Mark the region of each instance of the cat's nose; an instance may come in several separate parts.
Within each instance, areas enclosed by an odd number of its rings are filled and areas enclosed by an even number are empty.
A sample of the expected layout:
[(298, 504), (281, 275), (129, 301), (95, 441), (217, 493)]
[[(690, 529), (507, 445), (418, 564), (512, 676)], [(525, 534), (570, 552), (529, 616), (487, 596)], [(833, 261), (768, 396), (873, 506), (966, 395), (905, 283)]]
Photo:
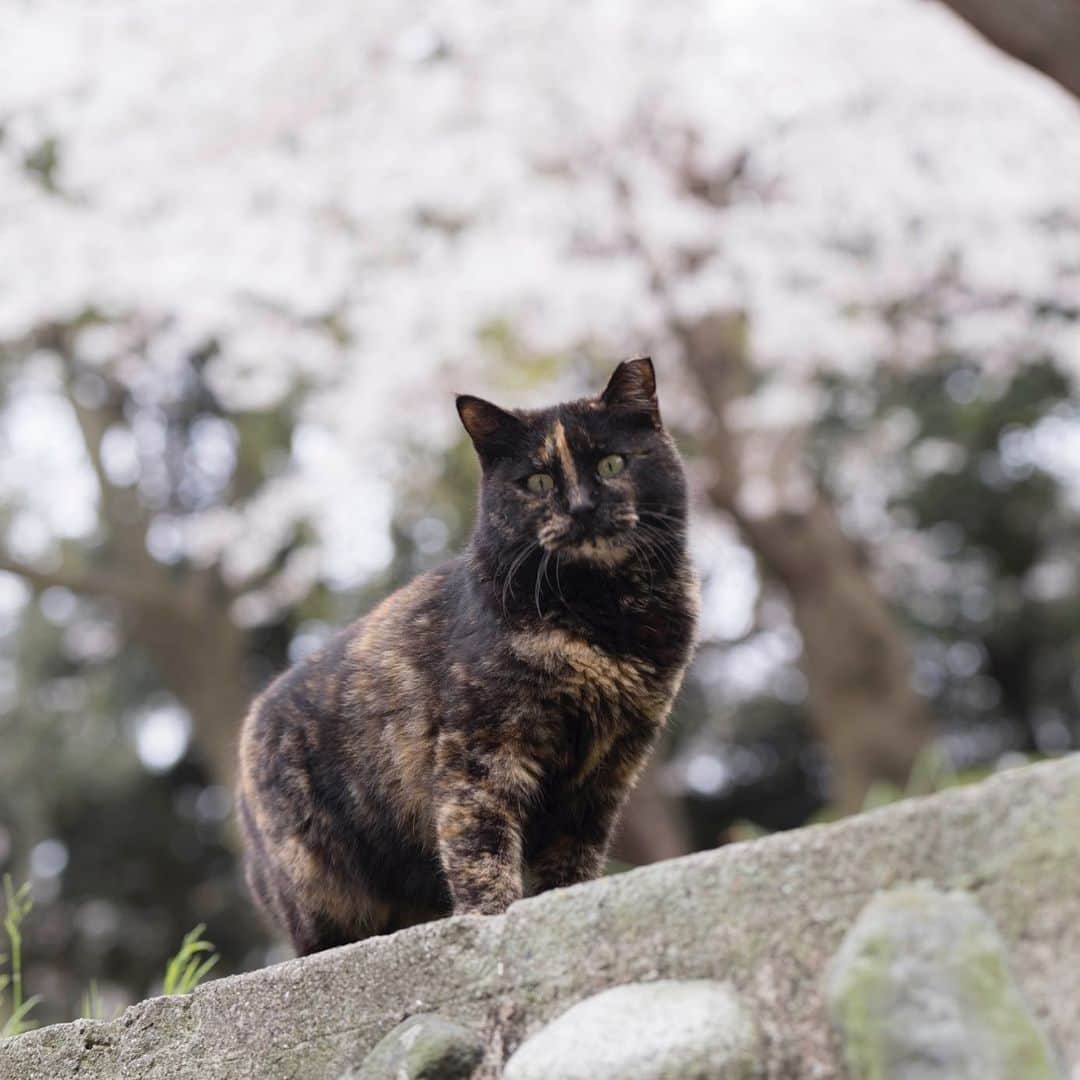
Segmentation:
[(584, 521), (591, 517), (596, 509), (594, 501), (585, 493), (577, 493), (571, 499), (569, 505), (569, 510), (571, 518), (578, 522)]

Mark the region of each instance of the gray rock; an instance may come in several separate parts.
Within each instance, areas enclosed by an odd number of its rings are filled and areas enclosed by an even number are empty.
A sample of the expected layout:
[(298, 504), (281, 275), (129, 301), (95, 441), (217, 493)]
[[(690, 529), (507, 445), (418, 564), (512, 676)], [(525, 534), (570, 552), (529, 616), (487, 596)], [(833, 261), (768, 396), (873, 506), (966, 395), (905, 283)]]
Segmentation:
[(757, 1057), (757, 1034), (752, 1020), (730, 987), (706, 979), (632, 984), (616, 987), (580, 1002), (528, 1039), (508, 1061), (503, 1080), (677, 1080), (743, 1080), (752, 1076)]
[(378, 1043), (359, 1070), (347, 1072), (341, 1080), (469, 1080), (484, 1054), (484, 1043), (470, 1030), (435, 1014), (421, 1014), (410, 1018), (395, 1028)]
[(1004, 943), (991, 921), (967, 891), (941, 892), (924, 883), (884, 892), (871, 900), (844, 941), (830, 969), (827, 991), (830, 1009), (843, 1037), (849, 1068), (855, 1080), (1055, 1080), (1063, 1076), (1009, 971)]

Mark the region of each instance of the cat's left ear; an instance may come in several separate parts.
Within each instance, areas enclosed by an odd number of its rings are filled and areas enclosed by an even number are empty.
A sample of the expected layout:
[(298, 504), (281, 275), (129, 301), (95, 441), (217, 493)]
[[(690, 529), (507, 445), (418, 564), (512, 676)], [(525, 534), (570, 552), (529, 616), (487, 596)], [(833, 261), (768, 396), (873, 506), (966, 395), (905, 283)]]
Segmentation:
[(459, 395), (456, 403), (460, 418), (483, 464), (489, 464), (514, 451), (525, 434), (525, 426), (519, 418), (491, 403), (470, 395)]
[(601, 397), (603, 404), (609, 408), (647, 417), (654, 427), (659, 429), (662, 425), (657, 397), (655, 372), (651, 358), (640, 358), (622, 362), (616, 369)]

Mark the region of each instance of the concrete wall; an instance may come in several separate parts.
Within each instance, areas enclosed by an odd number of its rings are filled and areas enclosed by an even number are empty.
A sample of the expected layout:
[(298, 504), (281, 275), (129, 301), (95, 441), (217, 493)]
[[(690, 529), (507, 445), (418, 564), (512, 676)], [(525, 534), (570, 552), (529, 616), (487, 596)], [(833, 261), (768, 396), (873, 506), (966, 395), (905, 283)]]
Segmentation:
[[(266, 970), (210, 983), (188, 997), (144, 1001), (113, 1022), (64, 1024), (0, 1043), (0, 1080), (131, 1078), (336, 1078), (354, 1073), (381, 1038), (414, 1013), (436, 1012), (476, 1033), (484, 1047), (478, 1077), (496, 1077), (521, 1043), (584, 998), (619, 984), (665, 980), (716, 980), (726, 984), (758, 1028), (753, 1075), (779, 1079), (843, 1076), (845, 1056), (856, 1075), (872, 1075), (874, 1053), (889, 1059), (878, 1075), (907, 1077), (884, 1033), (857, 1031), (857, 1022), (875, 1024), (836, 968), (841, 944), (860, 963), (853, 929), (870, 902), (915, 881), (933, 885), (926, 895), (957, 889), (1002, 948), (993, 979), (1012, 978), (1010, 1002), (1027, 1013), (1056, 1063), (1048, 1075), (1080, 1074), (1080, 756), (1006, 773), (977, 786), (911, 801), (827, 827), (808, 828), (673, 861), (521, 902), (502, 917), (449, 919)], [(892, 993), (889, 973), (868, 984)]]

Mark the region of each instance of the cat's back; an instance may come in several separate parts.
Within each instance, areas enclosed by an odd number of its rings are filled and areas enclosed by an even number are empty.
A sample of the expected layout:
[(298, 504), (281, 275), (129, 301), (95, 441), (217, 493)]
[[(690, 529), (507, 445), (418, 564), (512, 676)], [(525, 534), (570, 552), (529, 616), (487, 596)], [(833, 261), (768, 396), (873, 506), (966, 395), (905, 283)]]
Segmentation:
[(461, 603), (464, 559), (457, 559), (421, 575), (394, 593), (347, 630), (342, 654), (338, 662), (344, 674), (343, 707), (373, 719), (392, 716), (399, 711), (426, 712), (435, 707), (436, 692), (443, 679), (451, 624)]
[(447, 637), (447, 624), (454, 606), (461, 568), (458, 559), (421, 575), (386, 598), (371, 611), (333, 636), (325, 645), (284, 672), (254, 701), (242, 728), (240, 754), (242, 777), (264, 772), (275, 761), (314, 762), (327, 755), (339, 763), (358, 754), (368, 758), (378, 751), (378, 743), (389, 744), (402, 727), (415, 736), (428, 732), (434, 720)]

